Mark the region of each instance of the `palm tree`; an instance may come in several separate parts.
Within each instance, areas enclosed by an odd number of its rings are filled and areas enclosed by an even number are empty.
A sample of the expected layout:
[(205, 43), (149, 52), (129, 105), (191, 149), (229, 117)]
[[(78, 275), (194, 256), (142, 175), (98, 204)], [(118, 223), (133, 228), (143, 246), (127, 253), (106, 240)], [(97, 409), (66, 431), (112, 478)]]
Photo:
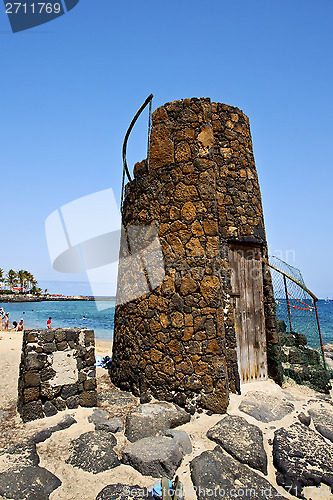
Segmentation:
[(11, 288), (16, 285), (18, 280), (17, 279), (17, 273), (12, 269), (10, 269), (7, 273), (5, 282), (9, 285), (10, 289)]
[(27, 279), (28, 271), (23, 270), (19, 270), (17, 273), (17, 278), (19, 282), (21, 288), (25, 291), (27, 282)]

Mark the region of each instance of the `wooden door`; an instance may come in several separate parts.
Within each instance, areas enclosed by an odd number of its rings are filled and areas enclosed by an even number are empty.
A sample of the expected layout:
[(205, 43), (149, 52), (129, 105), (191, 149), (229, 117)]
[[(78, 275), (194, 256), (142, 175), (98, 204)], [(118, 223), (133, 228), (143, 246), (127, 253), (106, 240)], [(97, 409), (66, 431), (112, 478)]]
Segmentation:
[(237, 344), (237, 350), (239, 374), (241, 382), (247, 382), (262, 381), (267, 379), (267, 355), (264, 312), (262, 267), (261, 250), (259, 247), (231, 245), (229, 248), (229, 259), (231, 270), (231, 282), (232, 294), (234, 302), (234, 314)]

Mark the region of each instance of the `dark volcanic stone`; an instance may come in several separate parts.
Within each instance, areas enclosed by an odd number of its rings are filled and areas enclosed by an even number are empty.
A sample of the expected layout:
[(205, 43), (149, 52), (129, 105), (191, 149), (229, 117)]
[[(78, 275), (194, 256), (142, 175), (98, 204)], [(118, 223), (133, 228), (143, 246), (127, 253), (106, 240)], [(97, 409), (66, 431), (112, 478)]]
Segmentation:
[(311, 429), (297, 422), (286, 429), (282, 428), (276, 431), (273, 443), (273, 456), (274, 464), (277, 470), (277, 483), (285, 488), (297, 497), (302, 498), (302, 489), (306, 486), (317, 486), (322, 482), (333, 488), (333, 446), (327, 443), (324, 438)]
[(298, 416), (299, 421), (304, 424), (304, 425), (309, 426), (311, 421), (311, 417), (303, 412), (301, 412)]
[(57, 350), (57, 347), (55, 342), (50, 342), (52, 343), (45, 343), (43, 347), (44, 352), (49, 353), (51, 353)]
[(37, 354), (33, 352), (34, 353), (29, 353), (26, 357), (26, 364), (27, 370), (39, 370), (43, 368), (46, 360), (46, 355), (41, 354)]
[(54, 338), (54, 331), (45, 330), (40, 333), (40, 338), (44, 341), (42, 342), (48, 343), (53, 342)]
[(56, 374), (55, 370), (54, 370), (50, 367), (46, 368), (44, 368), (41, 372), (41, 379), (44, 383), (46, 381), (54, 378)]
[(49, 428), (43, 430), (39, 432), (32, 437), (32, 442), (37, 443), (43, 442), (47, 439), (55, 432), (69, 428), (73, 424), (77, 423), (75, 419), (69, 415), (65, 415), (61, 421), (57, 424), (56, 425)]
[(57, 414), (58, 410), (57, 409), (51, 402), (47, 401), (44, 405), (44, 410), (45, 414), (47, 417), (52, 416), (56, 414)]
[(175, 441), (180, 447), (184, 455), (189, 454), (192, 452), (192, 445), (189, 437), (188, 434), (184, 431), (173, 429), (168, 429), (164, 434), (165, 436), (173, 438)]
[(23, 405), (21, 415), (23, 422), (26, 422), (45, 417), (44, 416), (44, 414), (42, 405), (41, 401), (34, 401)]
[(52, 430), (50, 429), (46, 429), (37, 433), (32, 437), (32, 441), (35, 443), (40, 443), (46, 441), (52, 434)]
[(79, 438), (71, 442), (72, 450), (70, 456), (65, 462), (88, 472), (97, 473), (111, 469), (121, 464), (116, 454), (113, 449), (117, 442), (114, 436), (107, 432), (103, 431), (93, 431), (82, 434)]
[(118, 408), (124, 409), (131, 406), (138, 405), (138, 400), (131, 393), (115, 389), (113, 390), (100, 391), (98, 394), (98, 400), (103, 403), (103, 402), (108, 403), (109, 406), (114, 406)]
[(182, 409), (173, 404), (164, 402), (157, 403), (147, 403), (139, 406), (131, 413), (126, 417), (126, 427), (125, 434), (129, 441), (134, 442), (145, 437), (153, 436), (162, 431), (187, 423), (190, 419), (190, 415)]
[(154, 500), (152, 494), (147, 487), (143, 487), (138, 485), (127, 485), (118, 483), (116, 484), (108, 485), (98, 494), (95, 500)]
[(183, 458), (183, 454), (179, 446), (175, 440), (165, 436), (159, 436), (157, 437), (148, 437), (140, 440), (126, 447), (122, 453), (122, 462), (131, 466), (137, 470), (143, 475), (155, 477), (166, 477), (172, 479)]
[(55, 333), (55, 338), (57, 342), (61, 342), (65, 340), (66, 340), (67, 336), (67, 332), (63, 330), (56, 330)]
[(318, 432), (328, 439), (333, 442), (333, 410), (323, 408), (321, 409), (309, 409), (309, 414), (313, 419), (314, 425)]
[(67, 398), (66, 403), (68, 409), (74, 409), (78, 408), (79, 404), (79, 396), (77, 395), (73, 396), (69, 396), (71, 397)]
[(94, 423), (95, 427), (95, 430), (101, 430), (113, 433), (118, 432), (123, 430), (123, 422), (120, 417), (116, 417), (110, 418), (110, 415), (104, 410), (98, 409), (93, 410), (93, 414), (88, 417), (88, 421)]
[(27, 467), (22, 467), (9, 470), (0, 474), (0, 493), (4, 498), (26, 500), (45, 500), (49, 499), (49, 495), (63, 483), (54, 475), (45, 469), (38, 467), (29, 466)]
[(51, 428), (53, 431), (54, 432), (59, 430), (63, 430), (68, 428), (77, 422), (71, 415), (67, 414), (62, 418), (60, 422)]
[(246, 394), (239, 406), (240, 410), (252, 416), (258, 420), (266, 423), (271, 421), (280, 420), (288, 414), (294, 411), (294, 405), (280, 397), (271, 395), (257, 391), (251, 391)]
[(267, 456), (263, 444), (263, 435), (261, 429), (254, 425), (250, 424), (242, 417), (232, 415), (228, 415), (207, 431), (207, 437), (218, 444), (231, 455), (242, 463), (246, 464), (267, 474)]
[(40, 383), (40, 374), (35, 372), (26, 372), (24, 376), (24, 382), (26, 387), (38, 387)]
[(66, 399), (77, 394), (78, 392), (78, 385), (76, 384), (71, 384), (63, 386), (61, 393), (61, 397), (64, 399)]
[(79, 402), (80, 406), (86, 407), (90, 407), (97, 406), (97, 395), (96, 391), (85, 391), (79, 394)]
[(274, 500), (286, 499), (278, 493), (268, 481), (235, 459), (223, 452), (222, 448), (216, 447), (214, 450), (205, 452), (191, 461), (190, 465), (192, 482), (196, 489), (197, 496), (198, 500), (207, 500), (207, 498), (233, 500), (236, 498), (245, 499)]
[(59, 411), (62, 411), (66, 409), (66, 401), (64, 400), (60, 397), (59, 397), (55, 399), (54, 398), (53, 402), (56, 407)]

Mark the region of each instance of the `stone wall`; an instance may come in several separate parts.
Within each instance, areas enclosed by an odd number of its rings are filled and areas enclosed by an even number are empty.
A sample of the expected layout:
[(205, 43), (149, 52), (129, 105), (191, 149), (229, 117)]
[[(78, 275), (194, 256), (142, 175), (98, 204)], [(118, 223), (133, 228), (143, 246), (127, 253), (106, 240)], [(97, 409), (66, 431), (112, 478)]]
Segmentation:
[(29, 330), (24, 330), (23, 337), (22, 354), (19, 375), (18, 396), (18, 410), (24, 422), (53, 415), (67, 408), (72, 409), (81, 406), (93, 406), (97, 404), (94, 332), (90, 329), (67, 329)]
[[(269, 269), (266, 265), (267, 249), (260, 193), (252, 148), (249, 120), (239, 109), (202, 98), (182, 100), (166, 104), (154, 111), (149, 159), (135, 165), (134, 180), (126, 185), (122, 216), (124, 228), (133, 225), (151, 226), (157, 229), (163, 252), (165, 276), (162, 284), (141, 297), (116, 307), (112, 378), (115, 384), (140, 396), (144, 402), (152, 396), (189, 407), (200, 406), (216, 412), (225, 412), (230, 393), (239, 391), (239, 383), (228, 255), (229, 243), (258, 245), (262, 248), (265, 310), (268, 348), (273, 351), (277, 341), (272, 287)], [(126, 286), (129, 271), (119, 260), (117, 300)], [(120, 257), (124, 258), (128, 254), (127, 232), (123, 230)], [(276, 361), (273, 355), (269, 368), (276, 379), (279, 375)]]

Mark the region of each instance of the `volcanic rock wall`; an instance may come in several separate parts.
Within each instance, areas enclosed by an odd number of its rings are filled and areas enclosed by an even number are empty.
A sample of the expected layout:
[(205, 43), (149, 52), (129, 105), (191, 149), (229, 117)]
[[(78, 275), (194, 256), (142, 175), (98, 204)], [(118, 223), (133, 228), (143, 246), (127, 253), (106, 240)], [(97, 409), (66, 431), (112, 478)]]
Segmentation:
[(23, 342), (19, 378), (19, 385), (18, 410), (24, 422), (53, 415), (67, 408), (72, 409), (81, 406), (91, 407), (97, 405), (95, 353), (94, 331), (82, 329), (66, 329), (30, 330), (25, 330), (23, 334)]
[[(272, 286), (269, 270), (265, 263), (267, 252), (261, 199), (254, 159), (248, 118), (237, 108), (202, 98), (183, 100), (165, 104), (153, 113), (149, 159), (135, 165), (134, 179), (126, 185), (122, 216), (124, 229), (121, 243), (113, 353), (112, 381), (118, 386), (141, 396), (142, 401), (148, 401), (151, 395), (192, 409), (197, 406), (221, 413), (227, 409), (229, 392), (239, 392), (239, 382), (228, 254), (229, 243), (235, 243), (261, 246), (263, 259), (264, 303), (270, 374), (278, 378), (275, 347), (277, 342)], [(165, 275), (162, 284), (128, 303), (121, 295), (126, 288), (130, 270), (120, 263), (128, 254), (127, 229), (133, 226), (149, 226), (158, 232), (163, 254)]]

